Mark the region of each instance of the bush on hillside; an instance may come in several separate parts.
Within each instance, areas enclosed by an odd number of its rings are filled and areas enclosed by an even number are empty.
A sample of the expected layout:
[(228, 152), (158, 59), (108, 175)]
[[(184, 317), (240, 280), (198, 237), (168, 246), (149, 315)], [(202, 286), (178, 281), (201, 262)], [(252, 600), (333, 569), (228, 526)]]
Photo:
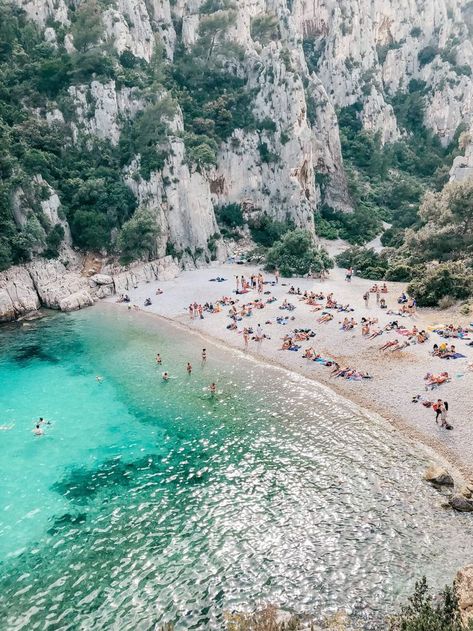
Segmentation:
[(244, 223), (244, 219), (242, 209), (240, 205), (241, 204), (233, 203), (221, 206), (216, 209), (216, 214), (217, 222), (229, 228), (243, 227)]
[(429, 266), (421, 266), (414, 271), (413, 279), (408, 287), (409, 294), (415, 297), (419, 306), (431, 307), (437, 305), (442, 298), (448, 296), (457, 300), (465, 299), (473, 294), (473, 277), (472, 270), (467, 268), (462, 262), (449, 262), (436, 264)]
[(333, 262), (326, 251), (322, 248), (317, 247), (310, 232), (302, 229), (296, 229), (288, 232), (269, 249), (266, 258), (266, 267), (270, 270), (279, 269), (282, 275), (287, 277), (296, 276), (304, 276), (310, 273), (315, 274), (325, 271), (333, 267)]
[(468, 625), (462, 623), (455, 586), (451, 587), (446, 586), (439, 597), (433, 597), (430, 593), (425, 577), (416, 583), (414, 593), (408, 600), (408, 604), (402, 608), (401, 613), (392, 617), (389, 624), (389, 631), (471, 631), (473, 627), (473, 621)]
[(352, 267), (358, 276), (374, 280), (383, 280), (388, 268), (388, 263), (386, 259), (382, 257), (372, 249), (367, 249), (363, 247), (355, 246), (348, 249), (336, 256), (336, 262), (341, 267), (348, 268)]
[(294, 228), (294, 224), (290, 221), (281, 221), (275, 220), (265, 213), (255, 218), (252, 218), (249, 222), (249, 226), (252, 239), (259, 245), (266, 247), (271, 247), (274, 243), (280, 239), (290, 230)]
[(148, 258), (154, 251), (156, 247), (156, 239), (159, 233), (159, 229), (155, 217), (150, 211), (143, 209), (138, 209), (130, 219), (124, 223), (118, 238), (118, 243), (121, 253), (121, 261), (126, 264), (141, 258)]

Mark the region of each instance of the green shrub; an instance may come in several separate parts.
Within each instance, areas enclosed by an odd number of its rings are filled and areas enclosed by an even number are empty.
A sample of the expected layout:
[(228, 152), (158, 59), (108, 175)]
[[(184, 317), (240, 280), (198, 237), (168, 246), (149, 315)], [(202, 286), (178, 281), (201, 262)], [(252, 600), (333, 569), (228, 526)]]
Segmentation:
[(314, 215), (315, 228), (316, 234), (323, 238), (331, 240), (336, 240), (339, 236), (339, 229), (335, 223), (329, 221), (316, 212)]
[(418, 52), (418, 60), (421, 67), (422, 67), (432, 62), (438, 54), (440, 52), (436, 46), (428, 45)]
[(244, 223), (244, 219), (242, 209), (240, 205), (235, 203), (231, 203), (217, 208), (216, 211), (216, 217), (219, 224), (222, 224), (230, 228), (243, 227)]
[(302, 276), (312, 273), (318, 273), (333, 268), (333, 262), (325, 250), (316, 246), (312, 236), (308, 231), (300, 229), (296, 229), (288, 232), (268, 250), (266, 258), (266, 267), (270, 270), (279, 269), (282, 275), (287, 277), (296, 276)]
[(126, 264), (138, 259), (147, 258), (155, 251), (156, 245), (156, 239), (159, 233), (159, 229), (155, 217), (150, 210), (138, 209), (130, 219), (123, 225), (118, 238), (118, 245), (120, 249), (122, 262)]
[(382, 231), (382, 223), (376, 213), (376, 209), (361, 205), (352, 212), (343, 212), (334, 210), (325, 204), (321, 209), (319, 220), (316, 217), (316, 229), (320, 236), (325, 236), (320, 231), (320, 226), (329, 236), (325, 238), (342, 238), (352, 244), (362, 245), (377, 236)]
[(437, 597), (431, 597), (425, 577), (416, 583), (414, 593), (408, 600), (408, 604), (402, 608), (401, 613), (392, 617), (389, 623), (389, 631), (467, 631), (473, 629), (473, 622), (468, 625), (462, 623), (455, 586), (451, 587), (446, 586), (441, 594)]
[(413, 274), (412, 267), (406, 264), (396, 264), (389, 267), (385, 275), (385, 279), (389, 281), (402, 282), (407, 282), (411, 280)]
[(48, 258), (57, 258), (59, 254), (59, 249), (65, 235), (64, 229), (61, 224), (56, 224), (49, 233), (46, 238), (46, 248), (44, 252), (44, 256)]
[(249, 222), (249, 226), (252, 238), (256, 243), (265, 247), (270, 247), (286, 233), (294, 227), (293, 223), (289, 221), (278, 221), (273, 219), (266, 214), (262, 214), (257, 217), (250, 220)]
[(379, 280), (383, 279), (388, 267), (387, 261), (372, 249), (368, 249), (356, 246), (349, 248), (335, 257), (337, 264), (341, 267), (348, 268), (352, 267), (357, 275), (363, 278), (369, 278), (375, 280)]
[(420, 266), (414, 270), (413, 277), (408, 287), (408, 293), (415, 297), (419, 306), (432, 307), (438, 305), (441, 299), (448, 296), (456, 300), (466, 299), (473, 294), (473, 276), (470, 269), (466, 268), (464, 264), (460, 262), (448, 262), (426, 266)]
[(269, 14), (252, 17), (250, 26), (251, 36), (253, 40), (260, 41), (262, 45), (267, 45), (271, 40), (277, 38), (279, 34), (279, 25), (277, 15)]

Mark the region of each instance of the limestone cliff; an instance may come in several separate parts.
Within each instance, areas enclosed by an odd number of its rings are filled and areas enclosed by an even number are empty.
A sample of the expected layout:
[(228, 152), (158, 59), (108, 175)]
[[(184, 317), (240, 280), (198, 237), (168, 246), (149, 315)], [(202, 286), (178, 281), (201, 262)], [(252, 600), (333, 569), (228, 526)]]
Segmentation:
[[(337, 114), (339, 109), (359, 102), (364, 129), (379, 132), (382, 142), (392, 142), (402, 135), (391, 101), (397, 93), (409, 91), (413, 81), (423, 86), (426, 102), (424, 123), (446, 144), (452, 141), (460, 125), (469, 130), (473, 123), (473, 45), (471, 39), (473, 8), (462, 0), (275, 0), (116, 0), (94, 3), (100, 27), (96, 45), (104, 56), (114, 54), (115, 70), (109, 78), (98, 72), (81, 81), (79, 72), (61, 97), (50, 97), (47, 106), (35, 109), (35, 115), (51, 124), (66, 125), (74, 140), (97, 138), (120, 150), (125, 143), (132, 155), (122, 163), (121, 177), (134, 194), (137, 207), (154, 214), (160, 229), (152, 255), (159, 258), (171, 251), (190, 263), (225, 254), (225, 248), (220, 247), (216, 208), (231, 203), (241, 204), (247, 217), (263, 212), (279, 220), (291, 219), (296, 225), (313, 228), (313, 213), (323, 203), (346, 212), (351, 208), (342, 159)], [(45, 42), (70, 55), (89, 54), (91, 46), (77, 28), (77, 12), (93, 0), (78, 2), (41, 0), (11, 0), (42, 28)], [(215, 131), (225, 116), (235, 114), (224, 86), (208, 101), (196, 94), (195, 84), (177, 85), (174, 69), (186, 55), (219, 65), (228, 76), (240, 82), (231, 95), (235, 101), (240, 90), (247, 100), (247, 111), (221, 133)], [(162, 153), (162, 159), (150, 161), (144, 173), (144, 151), (130, 142), (130, 125), (153, 103), (163, 103), (171, 94), (176, 110), (168, 116), (166, 140), (154, 148)], [(34, 179), (49, 191), (40, 204), (50, 224), (62, 224), (65, 244), (71, 244), (71, 233), (60, 208), (65, 200), (39, 170)], [(128, 70), (154, 64), (158, 53), (164, 58), (163, 74), (158, 81), (135, 83)], [(472, 166), (471, 132), (464, 142), (465, 157), (457, 160), (453, 173), (462, 178)], [(23, 226), (31, 212), (19, 187), (15, 197), (15, 222)], [(203, 138), (210, 136), (214, 158), (202, 159)], [(199, 98), (202, 115), (189, 113), (188, 99)], [(210, 242), (219, 244), (210, 251)]]

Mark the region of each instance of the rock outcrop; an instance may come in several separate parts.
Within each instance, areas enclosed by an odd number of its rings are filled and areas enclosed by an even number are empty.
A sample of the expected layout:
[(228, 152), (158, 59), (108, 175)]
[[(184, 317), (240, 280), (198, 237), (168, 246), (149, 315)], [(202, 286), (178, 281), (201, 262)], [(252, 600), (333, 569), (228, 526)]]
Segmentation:
[(455, 581), (457, 592), (459, 608), (461, 613), (462, 621), (467, 626), (473, 619), (473, 564), (470, 564), (458, 571)]
[(454, 494), (449, 500), (449, 505), (455, 510), (459, 512), (473, 512), (473, 501), (468, 499), (460, 494)]
[(156, 280), (173, 280), (180, 272), (181, 268), (173, 257), (167, 256), (148, 263), (137, 263), (128, 267), (112, 266), (103, 268), (106, 273), (95, 274), (90, 277), (83, 276), (79, 269), (69, 270), (59, 261), (36, 260), (26, 265), (12, 267), (6, 272), (0, 273), (0, 322), (12, 321), (34, 312), (43, 307), (68, 312), (91, 306), (98, 300), (116, 294), (121, 295), (140, 284)]
[(436, 465), (432, 465), (425, 471), (424, 475), (424, 479), (429, 482), (436, 485), (443, 486), (453, 486), (454, 482), (453, 478), (447, 470), (442, 467)]

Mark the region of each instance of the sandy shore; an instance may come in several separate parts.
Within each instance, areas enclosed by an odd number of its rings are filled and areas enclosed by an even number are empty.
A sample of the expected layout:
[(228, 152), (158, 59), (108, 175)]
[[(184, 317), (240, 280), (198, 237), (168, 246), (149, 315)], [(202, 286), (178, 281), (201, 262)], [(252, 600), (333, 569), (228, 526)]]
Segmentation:
[[(403, 341), (408, 339), (391, 331), (371, 340), (362, 337), (360, 325), (348, 333), (340, 329), (345, 314), (360, 322), (361, 317), (377, 317), (381, 328), (391, 320), (399, 320), (409, 330), (415, 324), (420, 330), (436, 323), (453, 321), (451, 313), (432, 310), (420, 310), (414, 317), (400, 317), (388, 314), (377, 306), (375, 296), (371, 295), (368, 309), (364, 305), (363, 296), (373, 282), (354, 277), (350, 284), (345, 282), (343, 270), (334, 269), (326, 281), (303, 279), (281, 279), (278, 286), (265, 286), (277, 300), (238, 324), (238, 332), (226, 329), (230, 321), (227, 306), (218, 314), (204, 313), (204, 319), (191, 320), (188, 313), (189, 302), (214, 302), (224, 295), (239, 298), (239, 306), (258, 297), (257, 291), (235, 296), (235, 274), (248, 276), (258, 271), (255, 267), (226, 264), (183, 273), (173, 281), (148, 283), (129, 292), (131, 302), (146, 312), (163, 316), (228, 345), (243, 350), (242, 326), (261, 326), (269, 338), (260, 343), (250, 341), (248, 352), (263, 360), (273, 362), (325, 384), (362, 407), (381, 415), (410, 438), (420, 442), (433, 450), (467, 478), (473, 478), (473, 372), (468, 369), (468, 363), (473, 361), (473, 349), (465, 341), (454, 340), (458, 352), (466, 355), (466, 359), (448, 360), (432, 357), (429, 352), (434, 344), (443, 341), (435, 332), (425, 344), (412, 345), (402, 351), (382, 353), (378, 348), (387, 341), (397, 338)], [(332, 292), (339, 303), (352, 305), (354, 312), (348, 314), (332, 311), (334, 319), (325, 325), (316, 323), (320, 314), (296, 296), (288, 294), (290, 285), (309, 290)], [(353, 381), (330, 377), (331, 369), (301, 356), (310, 345), (325, 358), (336, 360), (341, 366), (349, 366), (372, 375), (372, 380)], [(455, 427), (452, 432), (436, 426), (434, 412), (419, 403), (412, 403), (412, 397), (418, 393), (432, 400), (439, 398), (449, 401), (449, 422)], [(310, 328), (317, 334), (308, 342), (299, 342), (302, 347), (298, 352), (280, 350), (282, 337), (294, 328)], [(452, 381), (426, 393), (423, 377), (428, 372), (438, 373), (448, 370)], [(398, 283), (388, 283), (389, 292), (386, 296), (388, 308), (397, 311), (397, 297), (405, 287)], [(291, 312), (279, 309), (285, 298), (297, 308)], [(294, 320), (285, 325), (275, 323), (278, 316), (294, 316)], [(221, 283), (209, 281), (218, 275), (229, 280)], [(151, 297), (152, 306), (143, 306), (146, 297)], [(455, 319), (454, 323), (464, 324), (469, 318)], [(272, 281), (274, 276), (266, 274), (264, 279)], [(157, 287), (163, 290), (163, 294), (155, 295)]]

